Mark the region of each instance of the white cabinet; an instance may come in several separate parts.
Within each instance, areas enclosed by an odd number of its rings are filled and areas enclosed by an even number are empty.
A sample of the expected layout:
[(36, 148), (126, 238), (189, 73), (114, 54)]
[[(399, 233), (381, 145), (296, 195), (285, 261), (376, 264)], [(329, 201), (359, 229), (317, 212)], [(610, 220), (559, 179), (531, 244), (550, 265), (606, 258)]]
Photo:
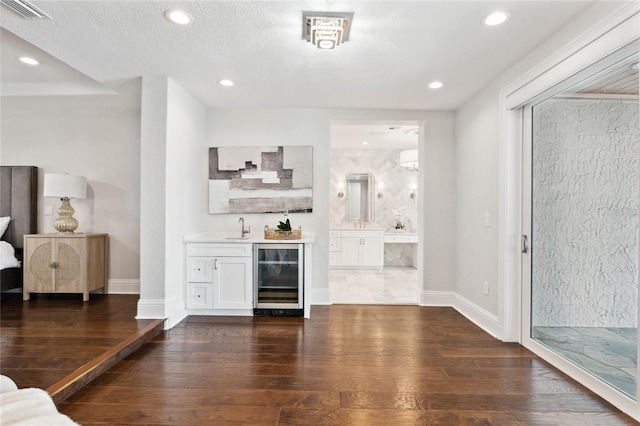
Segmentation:
[[(356, 229), (352, 230), (339, 230), (332, 231), (332, 236), (330, 237), (330, 250), (334, 247), (340, 247), (334, 251), (330, 251), (330, 262), (331, 266), (346, 268), (371, 268), (373, 269), (382, 268), (384, 263), (384, 249), (383, 230), (375, 229), (368, 230), (364, 229)], [(331, 253), (340, 253), (339, 259), (331, 264)], [(339, 244), (331, 242), (334, 239), (339, 239)], [(340, 234), (335, 236), (333, 233)]]
[(341, 264), (341, 231), (337, 230), (330, 230), (329, 249), (329, 266), (337, 266)]
[(186, 243), (186, 307), (190, 309), (238, 310), (253, 310), (252, 261), (252, 244)]

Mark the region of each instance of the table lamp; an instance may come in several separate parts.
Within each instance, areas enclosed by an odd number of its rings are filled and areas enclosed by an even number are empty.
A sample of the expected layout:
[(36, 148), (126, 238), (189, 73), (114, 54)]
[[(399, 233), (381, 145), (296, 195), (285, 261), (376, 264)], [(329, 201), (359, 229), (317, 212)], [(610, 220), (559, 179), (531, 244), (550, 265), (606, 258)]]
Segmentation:
[(63, 174), (44, 174), (44, 197), (51, 197), (60, 198), (62, 203), (58, 211), (59, 217), (54, 221), (53, 226), (59, 233), (66, 234), (73, 234), (78, 225), (78, 221), (73, 216), (75, 211), (70, 204), (70, 198), (81, 199), (86, 199), (86, 177)]

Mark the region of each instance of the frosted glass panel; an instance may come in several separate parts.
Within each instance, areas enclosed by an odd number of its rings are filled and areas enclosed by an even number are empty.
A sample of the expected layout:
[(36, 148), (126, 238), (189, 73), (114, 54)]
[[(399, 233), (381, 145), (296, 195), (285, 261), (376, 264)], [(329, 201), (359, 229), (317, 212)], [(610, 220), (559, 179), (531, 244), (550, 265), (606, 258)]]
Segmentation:
[[(628, 395), (635, 398), (636, 390), (638, 300), (638, 217), (640, 186), (640, 141), (636, 72), (635, 95), (603, 96), (595, 91), (599, 81), (611, 80), (611, 73), (581, 85), (573, 90), (545, 101), (533, 108), (531, 279), (532, 286), (531, 337)], [(632, 67), (616, 67), (617, 74)]]

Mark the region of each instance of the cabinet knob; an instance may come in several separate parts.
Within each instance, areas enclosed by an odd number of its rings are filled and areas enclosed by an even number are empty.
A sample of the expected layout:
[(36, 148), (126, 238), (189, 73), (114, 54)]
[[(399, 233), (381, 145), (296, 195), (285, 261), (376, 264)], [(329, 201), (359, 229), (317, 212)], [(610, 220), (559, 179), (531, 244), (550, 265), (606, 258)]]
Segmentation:
[(55, 269), (56, 267), (57, 269), (58, 263), (54, 261), (55, 262), (51, 262), (50, 265), (50, 267)]

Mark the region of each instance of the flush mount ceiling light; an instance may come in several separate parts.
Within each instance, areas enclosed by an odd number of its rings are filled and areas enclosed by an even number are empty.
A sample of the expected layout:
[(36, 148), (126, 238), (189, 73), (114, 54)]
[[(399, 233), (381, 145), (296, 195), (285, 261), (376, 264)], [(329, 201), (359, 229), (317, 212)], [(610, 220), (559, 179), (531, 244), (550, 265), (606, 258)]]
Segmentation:
[(429, 84), (429, 88), (434, 89), (438, 89), (442, 87), (443, 87), (444, 84), (442, 82), (438, 81), (434, 81)]
[(499, 25), (507, 21), (510, 17), (510, 13), (505, 11), (495, 11), (485, 16), (482, 20), (483, 23), (488, 26), (494, 26)]
[(34, 58), (25, 56), (20, 56), (22, 57), (18, 57), (18, 60), (25, 64), (26, 64), (34, 66), (41, 64), (39, 63), (41, 62)]
[(223, 80), (219, 80), (218, 83), (223, 86), (230, 87), (234, 85), (234, 83), (232, 80), (228, 79), (221, 79)]
[(335, 48), (348, 40), (349, 36), (351, 22), (353, 18), (353, 13), (315, 12), (303, 12), (303, 39), (311, 43), (319, 49), (330, 50)]
[(170, 21), (177, 24), (182, 25), (188, 25), (193, 21), (193, 17), (184, 11), (179, 9), (170, 9), (165, 12), (165, 17)]

